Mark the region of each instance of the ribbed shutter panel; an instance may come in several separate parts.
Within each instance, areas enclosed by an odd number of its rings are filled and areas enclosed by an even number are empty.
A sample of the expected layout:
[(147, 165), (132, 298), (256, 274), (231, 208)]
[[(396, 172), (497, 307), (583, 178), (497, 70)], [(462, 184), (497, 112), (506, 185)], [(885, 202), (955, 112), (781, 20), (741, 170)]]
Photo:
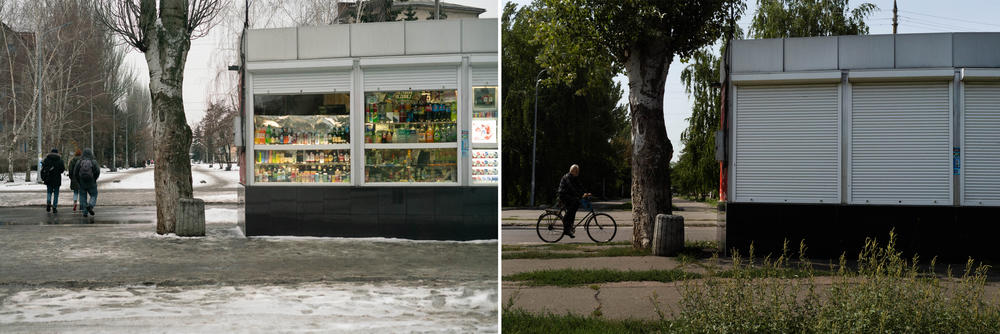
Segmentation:
[(473, 86), (498, 86), (499, 78), (498, 71), (496, 65), (491, 67), (471, 67), (471, 81)]
[(735, 202), (806, 203), (839, 203), (838, 118), (838, 89), (836, 85), (798, 85), (794, 86), (741, 86), (736, 89), (736, 137)]
[(255, 94), (279, 94), (302, 93), (312, 93), (345, 92), (350, 91), (351, 87), (351, 71), (341, 71), (329, 72), (312, 72), (269, 74), (257, 74), (253, 75), (253, 89)]
[(855, 84), (852, 89), (851, 142), (851, 187), (852, 202), (858, 204), (950, 205), (951, 162), (949, 85), (945, 83), (923, 83), (917, 84), (893, 83), (889, 84)]
[(964, 176), (964, 205), (1000, 205), (1000, 84), (985, 84), (977, 83), (965, 85), (964, 136), (964, 143), (961, 151)]
[(364, 91), (391, 91), (433, 89), (458, 89), (458, 66), (426, 66), (424, 67), (405, 67), (371, 68), (363, 69), (364, 75)]

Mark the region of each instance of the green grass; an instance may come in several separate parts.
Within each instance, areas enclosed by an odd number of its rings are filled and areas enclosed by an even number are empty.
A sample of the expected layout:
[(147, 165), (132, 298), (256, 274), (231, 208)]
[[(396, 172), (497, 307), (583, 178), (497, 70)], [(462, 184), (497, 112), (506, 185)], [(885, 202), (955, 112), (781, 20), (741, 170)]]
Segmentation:
[(547, 250), (535, 250), (513, 251), (502, 254), (502, 259), (550, 259), (573, 258), (600, 257), (644, 256), (647, 256), (651, 254), (648, 249), (635, 249), (631, 247), (608, 247), (596, 249), (565, 248), (561, 249), (553, 248), (550, 250), (579, 250), (579, 252), (567, 253), (569, 252), (554, 252)]
[(602, 283), (634, 281), (645, 281), (670, 282), (701, 277), (701, 275), (693, 273), (687, 273), (679, 269), (665, 270), (625, 271), (602, 269), (560, 269), (556, 270), (546, 270), (527, 272), (504, 276), (503, 280), (514, 281), (520, 281), (526, 285), (537, 286), (573, 286)]
[(540, 315), (517, 309), (513, 310), (505, 309), (502, 313), (502, 325), (503, 333), (551, 333), (555, 334), (566, 333), (586, 334), (591, 333), (597, 334), (612, 333), (653, 333), (662, 332), (665, 323), (657, 321), (623, 320), (610, 320), (592, 316), (558, 315), (548, 313)]

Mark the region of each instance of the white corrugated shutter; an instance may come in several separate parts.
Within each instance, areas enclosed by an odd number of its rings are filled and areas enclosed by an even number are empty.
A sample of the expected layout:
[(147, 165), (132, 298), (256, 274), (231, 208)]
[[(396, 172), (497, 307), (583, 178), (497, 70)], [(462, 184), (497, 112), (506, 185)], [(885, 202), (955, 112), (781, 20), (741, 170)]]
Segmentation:
[(363, 69), (364, 75), (364, 91), (390, 91), (432, 89), (458, 89), (458, 66), (416, 66), (414, 67), (401, 67), (369, 68)]
[(961, 155), (962, 159), (963, 185), (963, 205), (1000, 205), (1000, 84), (969, 83), (965, 87), (964, 108), (963, 141)]
[(856, 84), (852, 87), (850, 185), (851, 202), (857, 204), (951, 205), (951, 165), (950, 94), (949, 83), (928, 83)]
[(498, 86), (499, 79), (498, 70), (495, 65), (490, 67), (471, 67), (471, 84), (474, 86)]
[(255, 94), (279, 94), (302, 93), (315, 93), (346, 92), (351, 90), (351, 71), (309, 72), (294, 73), (266, 74), (255, 74), (252, 76), (253, 84), (253, 90)]
[(837, 85), (799, 85), (795, 86), (741, 86), (736, 89), (736, 141), (735, 202), (810, 203), (839, 203), (840, 194), (839, 177), (840, 173), (839, 156), (839, 93)]

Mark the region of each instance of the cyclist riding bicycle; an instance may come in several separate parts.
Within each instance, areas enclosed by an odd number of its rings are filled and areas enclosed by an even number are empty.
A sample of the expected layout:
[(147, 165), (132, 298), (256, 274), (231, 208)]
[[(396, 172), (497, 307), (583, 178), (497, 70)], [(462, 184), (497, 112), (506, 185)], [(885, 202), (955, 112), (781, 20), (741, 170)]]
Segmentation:
[(564, 234), (571, 238), (575, 238), (573, 225), (576, 213), (582, 204), (589, 208), (589, 202), (582, 199), (592, 196), (590, 193), (586, 193), (582, 184), (578, 177), (580, 168), (577, 164), (573, 164), (570, 168), (569, 172), (563, 176), (560, 181), (558, 191), (558, 199), (561, 205), (565, 208), (566, 212), (562, 218), (564, 227)]

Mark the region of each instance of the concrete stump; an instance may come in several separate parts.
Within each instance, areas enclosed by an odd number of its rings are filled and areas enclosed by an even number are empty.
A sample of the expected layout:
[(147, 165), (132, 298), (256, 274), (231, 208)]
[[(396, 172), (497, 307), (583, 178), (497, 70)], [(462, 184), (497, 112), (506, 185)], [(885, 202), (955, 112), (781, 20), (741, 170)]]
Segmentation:
[(678, 215), (672, 215), (661, 214), (657, 215), (653, 233), (652, 249), (654, 256), (676, 256), (684, 245), (684, 224), (683, 217)]
[(176, 217), (175, 234), (179, 236), (205, 236), (205, 206), (203, 200), (195, 198), (182, 198), (176, 210)]

